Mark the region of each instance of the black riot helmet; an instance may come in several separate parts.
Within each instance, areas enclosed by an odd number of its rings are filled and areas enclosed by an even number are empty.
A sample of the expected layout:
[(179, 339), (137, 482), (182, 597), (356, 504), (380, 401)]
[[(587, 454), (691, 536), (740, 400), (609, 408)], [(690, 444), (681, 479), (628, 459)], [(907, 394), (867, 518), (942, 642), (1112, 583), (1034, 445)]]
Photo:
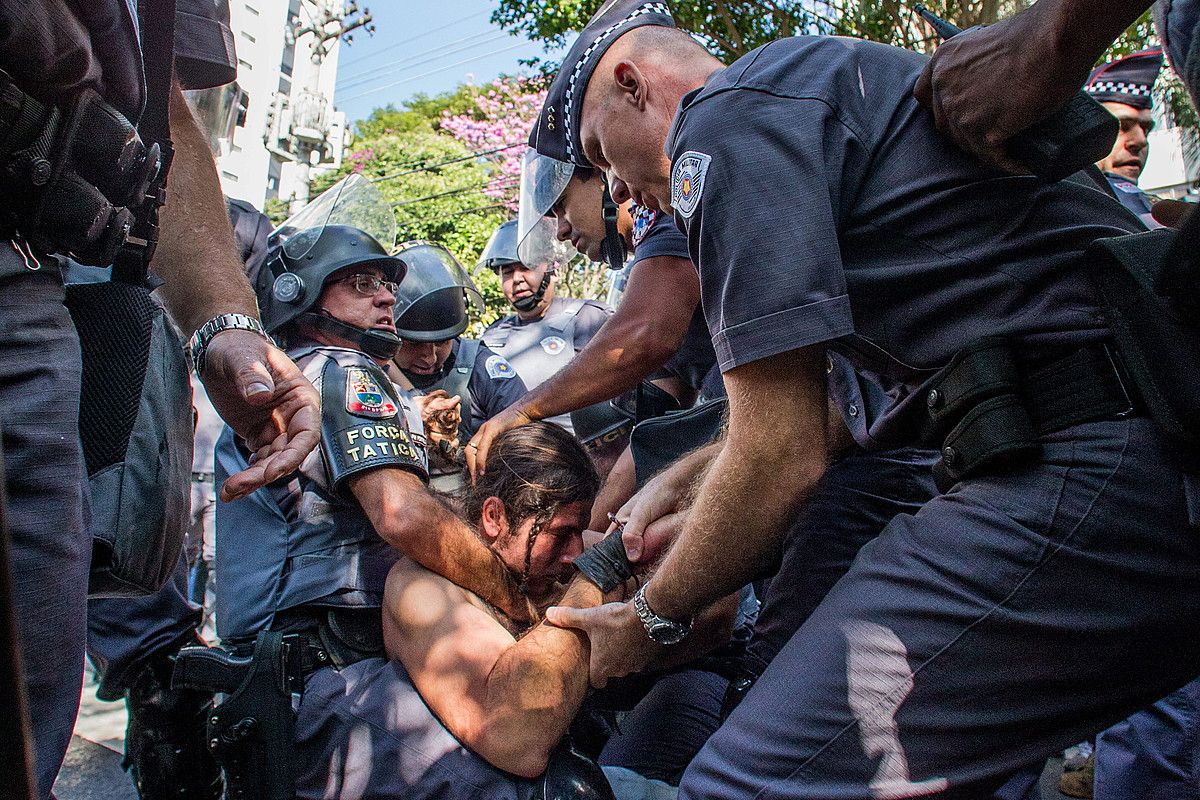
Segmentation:
[(336, 184), (272, 232), (270, 254), (254, 285), (267, 332), (278, 333), (302, 316), (308, 324), (357, 343), (366, 354), (379, 358), (390, 358), (400, 346), (400, 338), (389, 331), (360, 329), (336, 319), (318, 307), (317, 302), (325, 285), (334, 274), (352, 266), (372, 266), (381, 268), (387, 280), (399, 283), (404, 277), (406, 269), (403, 261), (390, 255), (388, 249), (395, 241), (395, 224), (391, 209), (376, 189), (357, 173)]
[(507, 265), (523, 263), (518, 255), (518, 239), (517, 220), (510, 220), (503, 223), (493, 232), (484, 249), (477, 266), (497, 271)]
[(438, 244), (421, 239), (401, 244), (395, 255), (407, 266), (407, 275), (398, 292), (395, 310), (397, 333), (404, 340), (420, 342), (439, 342), (459, 336), (468, 326), (468, 305), (473, 302), (478, 310), (483, 307), (483, 299), (463, 267), (447, 249)]
[(547, 266), (538, 288), (531, 294), (511, 304), (519, 311), (526, 312), (535, 308), (542, 300), (551, 283), (551, 280), (556, 273), (560, 262), (555, 260), (528, 262), (522, 260), (518, 252), (519, 237), (518, 228), (518, 220), (514, 219), (501, 224), (494, 232), (486, 245), (476, 268), (486, 268), (499, 272), (504, 266), (518, 264), (534, 267), (546, 262)]

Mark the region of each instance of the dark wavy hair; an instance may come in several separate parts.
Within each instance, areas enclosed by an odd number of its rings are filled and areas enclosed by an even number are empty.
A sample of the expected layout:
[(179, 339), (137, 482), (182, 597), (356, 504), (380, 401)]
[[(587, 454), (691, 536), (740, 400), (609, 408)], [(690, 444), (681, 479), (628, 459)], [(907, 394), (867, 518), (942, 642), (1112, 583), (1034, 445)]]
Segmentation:
[(468, 520), (477, 523), (481, 518), (484, 501), (493, 495), (503, 502), (510, 529), (515, 529), (523, 520), (533, 517), (533, 525), (527, 545), (523, 581), (527, 579), (534, 542), (540, 530), (562, 506), (576, 502), (592, 503), (598, 491), (600, 480), (592, 461), (580, 443), (560, 426), (547, 422), (537, 422), (507, 431), (495, 439), (488, 453), (485, 470), (463, 489), (463, 511)]

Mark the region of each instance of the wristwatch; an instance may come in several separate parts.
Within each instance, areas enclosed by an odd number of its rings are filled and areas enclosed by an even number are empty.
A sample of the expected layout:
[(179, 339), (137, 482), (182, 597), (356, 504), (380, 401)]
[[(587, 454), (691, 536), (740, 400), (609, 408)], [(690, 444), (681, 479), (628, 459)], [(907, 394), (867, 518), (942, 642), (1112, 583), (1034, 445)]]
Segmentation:
[(675, 645), (682, 641), (690, 632), (692, 624), (690, 619), (686, 624), (661, 617), (654, 612), (646, 601), (645, 594), (646, 587), (644, 584), (635, 594), (633, 598), (633, 606), (646, 631), (649, 638), (660, 645)]
[(197, 376), (202, 378), (206, 351), (211, 341), (218, 333), (229, 330), (245, 330), (257, 333), (270, 341), (272, 340), (258, 319), (241, 313), (225, 313), (214, 317), (197, 329), (189, 341), (188, 346)]

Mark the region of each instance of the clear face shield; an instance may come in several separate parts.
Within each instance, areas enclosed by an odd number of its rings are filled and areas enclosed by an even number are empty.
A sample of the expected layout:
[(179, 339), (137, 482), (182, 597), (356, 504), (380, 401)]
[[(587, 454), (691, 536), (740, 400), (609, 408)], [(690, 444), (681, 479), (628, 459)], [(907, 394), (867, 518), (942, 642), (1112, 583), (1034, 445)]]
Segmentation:
[(214, 156), (221, 156), (221, 141), (232, 142), (235, 128), (240, 118), (244, 117), (248, 98), (245, 92), (235, 82), (227, 85), (206, 89), (183, 91), (186, 101)]
[(359, 174), (352, 174), (332, 186), (279, 226), (271, 235), (272, 243), (282, 248), (288, 259), (297, 260), (303, 258), (319, 240), (326, 226), (341, 225), (358, 228), (368, 234), (390, 252), (395, 246), (397, 227), (392, 209), (380, 191), (370, 181)]
[(524, 153), (522, 161), (518, 218), (518, 254), (522, 263), (532, 266), (547, 263), (563, 265), (576, 255), (575, 249), (567, 242), (560, 242), (556, 237), (557, 223), (550, 213), (569, 183), (575, 171), (575, 165), (544, 156), (531, 148)]
[(463, 296), (468, 304), (478, 312), (483, 310), (484, 304), (482, 296), (466, 271), (454, 256), (442, 246), (428, 241), (417, 240), (402, 244), (394, 255), (404, 261), (408, 268), (405, 279), (397, 296), (395, 315), (398, 320), (410, 309), (425, 299), (443, 293), (450, 297)]

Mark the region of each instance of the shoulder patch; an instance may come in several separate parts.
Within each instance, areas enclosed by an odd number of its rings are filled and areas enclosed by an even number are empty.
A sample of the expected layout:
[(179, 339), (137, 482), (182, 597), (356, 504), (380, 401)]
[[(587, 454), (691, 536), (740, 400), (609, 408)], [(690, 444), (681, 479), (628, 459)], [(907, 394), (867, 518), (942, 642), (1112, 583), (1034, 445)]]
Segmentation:
[(671, 202), (673, 209), (685, 218), (690, 218), (698, 206), (702, 195), (705, 176), (711, 161), (711, 156), (695, 151), (686, 151), (673, 164), (671, 183)]
[(633, 224), (632, 243), (635, 248), (639, 246), (654, 223), (659, 213), (658, 211), (634, 204), (631, 207)]
[(515, 376), (515, 371), (511, 365), (506, 359), (499, 355), (492, 355), (486, 360), (485, 364), (487, 372), (490, 378), (495, 379), (509, 379)]
[(374, 418), (392, 417), (397, 414), (398, 408), (391, 398), (387, 395), (367, 369), (360, 367), (347, 367), (346, 372), (346, 408), (348, 412), (360, 416)]
[(566, 346), (566, 341), (562, 338), (558, 336), (550, 336), (541, 340), (540, 344), (543, 350), (550, 355), (557, 355), (563, 351)]

